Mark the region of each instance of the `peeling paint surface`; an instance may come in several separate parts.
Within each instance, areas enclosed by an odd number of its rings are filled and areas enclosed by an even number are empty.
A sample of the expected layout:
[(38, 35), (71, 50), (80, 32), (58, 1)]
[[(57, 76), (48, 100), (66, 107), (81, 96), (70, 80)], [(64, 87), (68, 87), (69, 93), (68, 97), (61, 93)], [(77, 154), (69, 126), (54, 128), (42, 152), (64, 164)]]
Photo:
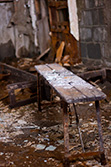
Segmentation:
[(34, 38), (35, 46), (38, 46), (37, 33), (37, 28), (36, 24), (37, 18), (35, 12), (34, 0), (30, 0), (29, 4), (30, 8), (30, 13), (32, 20), (32, 25), (34, 32)]
[(75, 37), (78, 42), (79, 40), (79, 31), (78, 20), (77, 11), (77, 7), (76, 0), (68, 0), (68, 4), (69, 16), (70, 26), (70, 30), (71, 34)]

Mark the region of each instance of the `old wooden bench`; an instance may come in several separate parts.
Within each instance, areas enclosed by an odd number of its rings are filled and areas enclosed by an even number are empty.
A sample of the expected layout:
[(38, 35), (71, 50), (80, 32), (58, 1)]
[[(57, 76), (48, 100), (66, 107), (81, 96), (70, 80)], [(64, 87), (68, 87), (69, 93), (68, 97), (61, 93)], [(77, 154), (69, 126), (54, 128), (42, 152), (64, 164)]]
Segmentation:
[[(95, 101), (96, 110), (97, 116), (98, 129), (100, 141), (100, 151), (101, 163), (103, 164), (107, 163), (105, 161), (104, 149), (103, 144), (102, 133), (101, 122), (100, 113), (99, 100), (105, 99), (106, 97), (106, 95), (102, 92), (97, 89), (93, 86), (82, 79), (70, 71), (63, 67), (55, 63), (54, 64), (50, 64), (40, 65), (35, 66), (35, 67), (37, 71), (37, 78), (38, 76), (37, 83), (37, 92), (38, 96), (37, 102), (38, 100), (38, 107), (40, 111), (41, 109), (40, 90), (40, 77), (44, 78), (49, 85), (53, 88), (62, 101), (63, 112), (63, 116), (64, 136), (64, 140), (65, 152), (66, 166), (68, 166), (69, 150), (69, 136), (68, 132), (69, 122), (69, 118), (68, 105), (72, 103), (74, 106), (76, 116), (77, 124), (79, 124), (78, 116), (76, 111), (75, 104), (75, 103), (82, 102), (86, 102)], [(80, 136), (81, 143), (84, 152), (84, 145), (83, 143), (81, 133)]]

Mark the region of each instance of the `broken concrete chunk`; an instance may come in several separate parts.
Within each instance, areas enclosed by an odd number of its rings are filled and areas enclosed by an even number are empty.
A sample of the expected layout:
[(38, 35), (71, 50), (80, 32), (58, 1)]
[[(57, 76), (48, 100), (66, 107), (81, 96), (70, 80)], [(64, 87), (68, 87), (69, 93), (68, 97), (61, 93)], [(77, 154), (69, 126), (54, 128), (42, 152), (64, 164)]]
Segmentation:
[(18, 120), (18, 123), (22, 125), (27, 124), (27, 122), (23, 120)]
[(57, 148), (55, 146), (51, 145), (44, 150), (49, 151), (53, 151)]
[(45, 149), (46, 146), (42, 144), (37, 144), (39, 145), (35, 145), (36, 150), (41, 150)]

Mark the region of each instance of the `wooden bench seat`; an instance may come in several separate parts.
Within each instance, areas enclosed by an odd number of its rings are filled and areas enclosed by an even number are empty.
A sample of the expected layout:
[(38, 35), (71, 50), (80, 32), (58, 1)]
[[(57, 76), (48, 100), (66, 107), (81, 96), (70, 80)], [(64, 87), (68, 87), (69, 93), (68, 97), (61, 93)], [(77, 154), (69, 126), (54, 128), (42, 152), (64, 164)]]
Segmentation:
[[(95, 101), (96, 110), (97, 114), (97, 118), (98, 126), (100, 141), (100, 150), (102, 154), (102, 159), (103, 159), (104, 156), (104, 160), (100, 160), (102, 161), (103, 164), (105, 162), (104, 150), (102, 136), (102, 132), (100, 115), (99, 100), (105, 99), (106, 97), (106, 95), (102, 92), (97, 89), (93, 86), (82, 79), (70, 71), (63, 67), (55, 63), (54, 64), (50, 64), (40, 65), (35, 66), (35, 67), (37, 71), (38, 81), (37, 79), (38, 84), (37, 86), (38, 92), (37, 90), (38, 96), (38, 104), (39, 110), (41, 110), (40, 95), (40, 85), (39, 81), (40, 81), (39, 77), (41, 76), (44, 80), (46, 80), (49, 85), (54, 89), (57, 94), (61, 99), (63, 103), (63, 111), (64, 119), (63, 117), (64, 131), (64, 138), (65, 152), (66, 160), (69, 155), (69, 143), (68, 124), (69, 114), (67, 110), (68, 103), (69, 104), (73, 104), (80, 102), (86, 102)], [(74, 104), (74, 109), (76, 110), (76, 109)], [(77, 114), (75, 110), (76, 115), (77, 117)], [(82, 145), (84, 144), (82, 143), (81, 143)], [(81, 139), (81, 134), (80, 137)]]

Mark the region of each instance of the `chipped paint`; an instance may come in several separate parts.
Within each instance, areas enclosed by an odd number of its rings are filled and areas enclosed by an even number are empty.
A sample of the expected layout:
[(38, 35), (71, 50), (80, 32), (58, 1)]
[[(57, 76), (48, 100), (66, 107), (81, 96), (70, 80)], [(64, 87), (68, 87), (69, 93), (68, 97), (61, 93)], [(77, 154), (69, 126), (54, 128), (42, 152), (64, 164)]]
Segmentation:
[(78, 42), (79, 40), (79, 29), (78, 22), (77, 7), (76, 0), (68, 0), (68, 4), (69, 16), (70, 26), (70, 30), (71, 34), (75, 37)]
[(35, 11), (35, 7), (34, 0), (30, 0), (28, 5), (30, 8), (30, 13), (32, 21), (32, 25), (34, 32), (34, 40), (35, 46), (38, 46), (37, 33), (37, 26), (36, 25), (37, 19)]

